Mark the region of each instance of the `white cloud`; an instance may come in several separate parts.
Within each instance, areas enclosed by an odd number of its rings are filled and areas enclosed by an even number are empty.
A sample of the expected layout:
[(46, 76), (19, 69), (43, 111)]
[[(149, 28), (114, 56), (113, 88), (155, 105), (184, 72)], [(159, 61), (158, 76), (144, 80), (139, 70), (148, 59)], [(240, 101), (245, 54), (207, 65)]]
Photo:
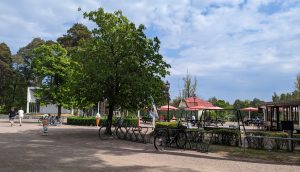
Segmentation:
[[(263, 75), (267, 78), (283, 75), (295, 76), (298, 71), (300, 48), (300, 3), (296, 1), (258, 0), (251, 1), (237, 0), (205, 0), (201, 1), (195, 0), (153, 0), (143, 1), (139, 0), (131, 1), (107, 0), (71, 0), (67, 1), (55, 0), (47, 0), (43, 1), (35, 0), (13, 0), (0, 2), (0, 40), (8, 43), (16, 52), (19, 47), (26, 45), (33, 37), (39, 36), (48, 39), (54, 39), (63, 34), (75, 22), (89, 23), (82, 19), (82, 15), (76, 8), (81, 7), (83, 11), (95, 10), (99, 7), (103, 7), (108, 11), (122, 10), (129, 19), (137, 24), (143, 24), (150, 29), (153, 35), (158, 35), (161, 40), (161, 51), (168, 62), (172, 65), (171, 74), (180, 78), (186, 73), (187, 69), (194, 75), (201, 77), (205, 77), (213, 75), (223, 75), (219, 79), (234, 79), (241, 80), (241, 74), (246, 72), (250, 81), (258, 75)], [(248, 83), (249, 87), (256, 87), (252, 84)], [(272, 90), (279, 90), (273, 86)]]

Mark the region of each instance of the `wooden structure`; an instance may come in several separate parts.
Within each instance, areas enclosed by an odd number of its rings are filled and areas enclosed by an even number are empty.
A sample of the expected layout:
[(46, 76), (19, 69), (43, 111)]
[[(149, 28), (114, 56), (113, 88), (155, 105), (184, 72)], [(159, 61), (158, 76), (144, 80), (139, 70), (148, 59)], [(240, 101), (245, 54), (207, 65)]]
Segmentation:
[(281, 121), (293, 121), (294, 125), (294, 128), (300, 128), (300, 99), (296, 100), (283, 101), (273, 102), (267, 102), (261, 103), (259, 107), (263, 109), (264, 117), (264, 121), (265, 121), (268, 128), (268, 129), (273, 130), (281, 130)]

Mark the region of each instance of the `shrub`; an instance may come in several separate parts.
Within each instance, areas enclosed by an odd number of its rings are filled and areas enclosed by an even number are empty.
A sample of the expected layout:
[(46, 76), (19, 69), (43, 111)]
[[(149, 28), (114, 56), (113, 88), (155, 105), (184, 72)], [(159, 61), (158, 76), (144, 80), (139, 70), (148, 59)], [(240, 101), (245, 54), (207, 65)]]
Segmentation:
[(239, 130), (233, 129), (224, 129), (220, 128), (222, 129), (216, 129), (212, 130), (213, 136), (213, 143), (218, 144), (228, 145), (233, 146), (238, 146), (239, 144), (239, 140), (240, 140), (239, 136), (240, 134)]
[[(67, 124), (70, 125), (90, 126), (95, 126), (96, 120), (96, 118), (94, 117), (83, 117), (79, 116), (81, 117), (68, 117), (67, 120)], [(123, 118), (122, 125), (125, 126), (136, 127), (138, 123), (138, 122), (137, 118), (134, 118), (130, 117), (128, 118)], [(100, 121), (100, 125), (103, 126), (107, 125), (107, 117), (105, 116), (106, 117), (101, 117)], [(112, 125), (116, 126), (119, 121), (119, 118), (113, 117), (112, 120)]]
[(95, 126), (96, 120), (96, 118), (94, 117), (67, 117), (67, 124), (70, 125), (74, 125), (87, 126), (91, 126), (91, 125)]
[(174, 122), (157, 122), (155, 126), (155, 128), (164, 128), (177, 129), (183, 127), (182, 123)]
[[(246, 135), (247, 138), (246, 138), (248, 142), (248, 147), (252, 148), (261, 149), (267, 148), (268, 149), (273, 149), (277, 150), (280, 149), (284, 149), (284, 148), (287, 143), (287, 140), (273, 139), (269, 137), (279, 137), (284, 138), (288, 137), (288, 134), (283, 132), (274, 132), (258, 131), (254, 131), (252, 132), (247, 132)], [(264, 136), (261, 138), (255, 138), (247, 137), (248, 136)]]
[(247, 131), (246, 136), (259, 136), (274, 137), (288, 137), (288, 134), (284, 132), (274, 132), (258, 131), (254, 131), (252, 132), (248, 132)]

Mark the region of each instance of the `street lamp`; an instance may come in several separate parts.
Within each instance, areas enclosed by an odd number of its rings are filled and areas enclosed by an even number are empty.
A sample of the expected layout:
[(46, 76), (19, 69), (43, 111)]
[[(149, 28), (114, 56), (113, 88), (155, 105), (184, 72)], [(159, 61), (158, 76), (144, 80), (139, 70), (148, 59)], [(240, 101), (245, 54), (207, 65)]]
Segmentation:
[(170, 83), (167, 81), (165, 85), (166, 87), (167, 100), (168, 102), (167, 101), (168, 105), (167, 116), (168, 123), (170, 121), (169, 114), (169, 104), (170, 96), (169, 95)]

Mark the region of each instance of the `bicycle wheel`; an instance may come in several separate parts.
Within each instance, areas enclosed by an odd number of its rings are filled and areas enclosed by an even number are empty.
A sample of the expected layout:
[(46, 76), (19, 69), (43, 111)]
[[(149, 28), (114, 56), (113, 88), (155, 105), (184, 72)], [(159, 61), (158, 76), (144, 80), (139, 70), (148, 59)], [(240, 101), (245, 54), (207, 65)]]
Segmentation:
[(106, 128), (107, 127), (100, 127), (98, 131), (98, 135), (101, 140), (102, 138), (102, 140), (106, 138), (105, 136)]
[(159, 133), (155, 135), (154, 140), (154, 146), (156, 149), (156, 150), (160, 151), (164, 150), (167, 145), (168, 147), (168, 136), (166, 132), (159, 132)]
[(125, 132), (126, 134), (125, 130), (120, 127), (119, 126), (116, 130), (116, 135), (118, 139), (124, 139), (125, 137)]
[(185, 147), (187, 140), (187, 136), (185, 132), (183, 131), (179, 131), (177, 135), (176, 136), (176, 144), (177, 148), (180, 148), (181, 149)]

